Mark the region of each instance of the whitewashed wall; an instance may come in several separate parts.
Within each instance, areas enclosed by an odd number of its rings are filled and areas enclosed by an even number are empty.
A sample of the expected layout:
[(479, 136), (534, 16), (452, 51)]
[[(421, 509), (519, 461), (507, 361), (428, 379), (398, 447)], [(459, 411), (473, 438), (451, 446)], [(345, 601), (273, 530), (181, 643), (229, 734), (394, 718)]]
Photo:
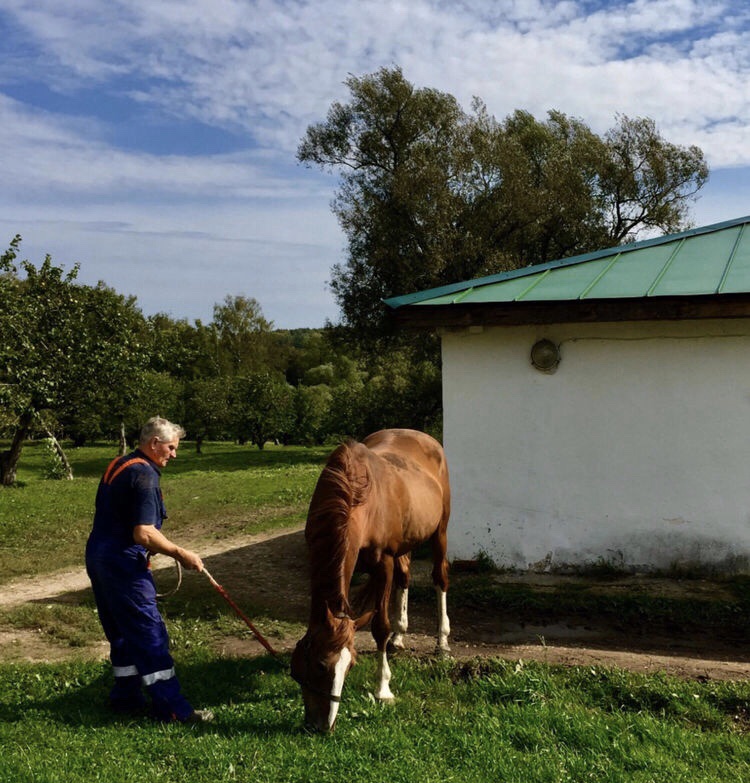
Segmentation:
[[(501, 327), (443, 332), (444, 435), (453, 486), (453, 509), (449, 531), (449, 554), (452, 559), (471, 558), (484, 551), (497, 565), (522, 569), (551, 570), (606, 562), (635, 571), (711, 565), (727, 572), (746, 571), (750, 555), (750, 321), (743, 320)], [(529, 363), (532, 343), (545, 337), (560, 345), (561, 362), (555, 374), (542, 374)]]

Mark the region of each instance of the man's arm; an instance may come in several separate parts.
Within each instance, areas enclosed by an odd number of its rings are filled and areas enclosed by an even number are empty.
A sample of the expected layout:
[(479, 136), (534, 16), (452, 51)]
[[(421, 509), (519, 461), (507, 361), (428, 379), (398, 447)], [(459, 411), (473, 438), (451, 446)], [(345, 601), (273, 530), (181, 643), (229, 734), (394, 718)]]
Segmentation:
[(187, 569), (203, 571), (203, 562), (199, 555), (189, 550), (179, 547), (171, 541), (153, 525), (142, 524), (133, 527), (133, 535), (134, 541), (152, 553), (164, 554), (172, 557)]

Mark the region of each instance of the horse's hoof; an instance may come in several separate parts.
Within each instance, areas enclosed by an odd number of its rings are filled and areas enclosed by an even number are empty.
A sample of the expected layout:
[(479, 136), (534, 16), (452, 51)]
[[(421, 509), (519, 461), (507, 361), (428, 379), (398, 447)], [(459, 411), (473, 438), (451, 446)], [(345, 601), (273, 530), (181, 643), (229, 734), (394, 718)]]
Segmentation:
[(387, 652), (392, 654), (401, 651), (405, 650), (405, 645), (401, 639), (392, 639), (387, 642), (386, 648)]

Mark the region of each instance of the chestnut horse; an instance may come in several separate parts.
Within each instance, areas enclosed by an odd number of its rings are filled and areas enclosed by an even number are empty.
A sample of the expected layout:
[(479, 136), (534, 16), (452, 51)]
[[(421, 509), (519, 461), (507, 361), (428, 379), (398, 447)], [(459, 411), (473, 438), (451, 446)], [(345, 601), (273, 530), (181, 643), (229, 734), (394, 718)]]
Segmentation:
[[(389, 644), (401, 648), (408, 623), (407, 611), (410, 552), (424, 541), (432, 541), (432, 577), (438, 596), (438, 649), (448, 651), (449, 621), (446, 608), (446, 593), (448, 588), (447, 529), (450, 510), (450, 490), (447, 464), (441, 444), (427, 434), (409, 429), (388, 429), (371, 434), (360, 443), (350, 440), (333, 451), (319, 478), (310, 503), (305, 533), (310, 565), (311, 603), (308, 630), (295, 648), (291, 662), (291, 674), (302, 686), (307, 729), (330, 732), (335, 724), (345, 676), (355, 660), (354, 633), (372, 618), (371, 630), (378, 649), (378, 682), (374, 695), (381, 700), (393, 700), (386, 649)], [(370, 573), (369, 587), (375, 596), (375, 610), (355, 620), (349, 601), (350, 582), (355, 568)], [(396, 584), (396, 614), (392, 639), (389, 615), (389, 602), (393, 580)]]

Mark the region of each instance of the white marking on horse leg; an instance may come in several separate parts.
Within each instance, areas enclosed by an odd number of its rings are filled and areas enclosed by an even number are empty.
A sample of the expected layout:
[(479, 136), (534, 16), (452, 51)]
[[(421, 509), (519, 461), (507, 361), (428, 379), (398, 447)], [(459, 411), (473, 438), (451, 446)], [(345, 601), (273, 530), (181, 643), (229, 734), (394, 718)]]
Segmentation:
[(451, 650), (448, 642), (448, 638), (450, 633), (450, 624), (447, 612), (447, 593), (436, 586), (438, 605), (438, 629), (437, 633), (438, 641), (438, 648), (443, 651), (448, 652)]
[(330, 731), (335, 722), (339, 708), (339, 702), (343, 689), (344, 682), (352, 657), (348, 648), (344, 647), (341, 651), (339, 658), (334, 669), (334, 677), (331, 690), (331, 696), (336, 698), (330, 702), (330, 706), (328, 720), (328, 727)]
[(375, 692), (375, 697), (381, 701), (392, 700), (395, 698), (389, 686), (391, 677), (391, 673), (387, 659), (386, 651), (379, 653), (378, 670), (377, 674), (378, 678), (378, 686)]
[(408, 588), (397, 588), (395, 592), (395, 604), (396, 614), (394, 620), (394, 632), (390, 642), (394, 648), (404, 649), (404, 641), (403, 637), (408, 629)]

